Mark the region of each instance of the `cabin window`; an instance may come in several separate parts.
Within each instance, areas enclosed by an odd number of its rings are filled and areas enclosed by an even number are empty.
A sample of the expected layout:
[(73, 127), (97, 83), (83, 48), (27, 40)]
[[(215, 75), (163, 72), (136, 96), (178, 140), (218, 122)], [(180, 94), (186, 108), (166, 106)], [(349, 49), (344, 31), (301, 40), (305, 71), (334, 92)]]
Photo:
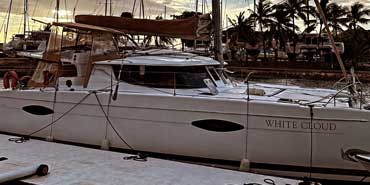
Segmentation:
[[(143, 67), (137, 66), (123, 66), (123, 68), (121, 76), (121, 80), (131, 84), (140, 85), (151, 87), (160, 88), (176, 88), (180, 89), (197, 88), (207, 88), (203, 80), (204, 79), (209, 78), (208, 74), (203, 66), (195, 67), (177, 67), (155, 66), (145, 66), (145, 71), (142, 70)], [(113, 66), (113, 67), (116, 78), (118, 78), (120, 69), (121, 68), (119, 65)]]
[(92, 46), (92, 38), (91, 34), (87, 33), (80, 33), (73, 31), (64, 31), (63, 34), (62, 47), (62, 51), (67, 50), (71, 50), (80, 51), (78, 52), (90, 51)]
[(119, 50), (118, 52), (117, 44), (114, 39), (112, 34), (108, 33), (95, 33), (94, 31), (93, 36), (93, 38), (92, 55), (111, 55), (118, 54)]
[(62, 34), (62, 46), (61, 50), (63, 51), (64, 50), (73, 48), (76, 44), (77, 37), (77, 33), (75, 33), (71, 31), (63, 31)]

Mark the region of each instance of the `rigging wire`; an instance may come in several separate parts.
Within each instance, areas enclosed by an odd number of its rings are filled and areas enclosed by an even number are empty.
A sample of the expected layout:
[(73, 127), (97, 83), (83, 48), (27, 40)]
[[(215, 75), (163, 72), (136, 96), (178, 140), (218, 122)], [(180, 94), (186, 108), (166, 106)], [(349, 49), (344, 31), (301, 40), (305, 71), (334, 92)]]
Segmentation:
[(36, 10), (38, 6), (39, 0), (36, 0), (35, 5), (33, 9), (31, 17), (34, 17)]
[(106, 120), (109, 124), (113, 130), (122, 142), (131, 150), (135, 152), (137, 152), (121, 135), (116, 128), (112, 123), (109, 117), (105, 111), (103, 106), (96, 92), (94, 91), (93, 93), (95, 96), (100, 108), (104, 115), (106, 119)]
[(132, 15), (134, 15), (136, 7), (136, 0), (134, 0), (133, 5), (132, 11)]
[(60, 116), (60, 117), (48, 124), (44, 126), (39, 129), (32, 132), (26, 135), (19, 138), (10, 138), (9, 141), (13, 141), (17, 143), (22, 143), (29, 140), (30, 137), (35, 134), (38, 133), (52, 125), (56, 124), (56, 123), (72, 111), (84, 101), (93, 93), (91, 92), (90, 92), (86, 95), (78, 102), (67, 111)]
[(6, 26), (5, 33), (4, 37), (5, 35), (4, 42), (5, 43), (6, 43), (8, 32), (9, 26), (9, 22), (12, 8), (13, 0), (10, 0), (10, 3), (8, 13), (7, 21)]
[[(15, 12), (22, 12), (22, 7), (21, 6), (17, 6)], [(21, 23), (20, 24), (18, 28), (18, 32), (16, 33), (20, 33), (21, 27), (23, 22), (19, 22)], [(14, 16), (17, 18), (21, 19), (21, 21), (23, 21), (23, 18), (20, 16)]]
[(96, 15), (97, 14), (101, 15), (102, 13), (100, 12), (104, 12), (104, 7), (103, 3), (99, 2), (99, 5), (96, 11)]
[(206, 12), (210, 12), (210, 10), (209, 5), (207, 0), (205, 0), (205, 8)]
[(49, 8), (47, 12), (47, 17), (50, 17), (50, 15), (52, 11), (51, 11), (53, 8), (54, 1), (50, 1)]
[[(59, 78), (57, 78), (57, 81), (54, 88), (55, 88), (53, 100), (53, 112), (55, 112), (56, 102), (57, 104), (57, 98), (59, 87)], [(52, 137), (53, 133), (53, 125), (51, 125), (50, 128), (50, 132), (49, 137)], [(52, 116), (51, 120), (53, 123), (55, 116), (53, 113)], [(56, 75), (56, 76), (60, 76), (57, 74), (59, 73), (57, 70)]]
[(69, 20), (68, 11), (67, 5), (67, 1), (65, 0), (64, 0), (65, 10), (65, 14), (67, 21)]
[(313, 162), (313, 124), (314, 114), (313, 109), (314, 105), (310, 104), (312, 105), (309, 105), (310, 113), (310, 161), (309, 176), (310, 180), (312, 178), (312, 174)]
[[(112, 129), (119, 138), (132, 152), (136, 153), (136, 155), (123, 157), (124, 160), (132, 160), (144, 162), (147, 161), (147, 155), (143, 154), (140, 153), (131, 146), (123, 137), (118, 131), (111, 121), (108, 114), (106, 112), (97, 94), (98, 92), (102, 92), (109, 88), (110, 87), (112, 93), (112, 87), (116, 84), (110, 84), (110, 86), (103, 88), (99, 90), (91, 91), (75, 104), (68, 110), (65, 112), (59, 117), (50, 123), (32, 132), (27, 135), (21, 136), (23, 137), (10, 138), (7, 140), (17, 143), (21, 143), (25, 142), (29, 140), (31, 136), (44, 130), (49, 127), (54, 125), (58, 123), (57, 122), (63, 118), (84, 102), (90, 95), (94, 94), (96, 98), (97, 102), (103, 113), (106, 120), (111, 127)], [(53, 104), (55, 105), (56, 101), (57, 87), (56, 85), (54, 99), (55, 103)], [(111, 101), (110, 100), (108, 106), (108, 110), (109, 112), (109, 107), (111, 103)], [(119, 82), (115, 83), (119, 85)], [(53, 109), (55, 108), (53, 105)]]
[(20, 17), (21, 20), (19, 24), (18, 30), (17, 34), (18, 32), (19, 34), (22, 27), (23, 22), (24, 22), (22, 17)]
[(99, 2), (98, 1), (100, 0), (96, 0), (95, 3), (94, 8), (93, 8), (91, 13), (89, 13), (94, 15), (96, 12), (99, 6)]
[(1, 33), (4, 27), (6, 20), (7, 16), (5, 14), (4, 19), (2, 22), (2, 24), (0, 28), (0, 33)]
[(108, 16), (113, 16), (112, 5), (112, 0), (110, 0), (110, 7), (109, 5), (110, 9), (109, 7), (110, 11), (110, 15)]
[[(8, 15), (8, 14), (9, 13), (5, 14), (4, 19), (1, 26), (0, 30), (0, 34), (4, 28), (5, 31), (5, 25), (6, 27), (5, 23), (7, 19)], [(11, 2), (8, 8), (7, 12), (11, 11)], [(9, 1), (12, 2), (12, 0)]]
[(76, 0), (75, 5), (73, 9), (73, 19), (75, 16), (76, 10), (79, 3), (79, 0)]

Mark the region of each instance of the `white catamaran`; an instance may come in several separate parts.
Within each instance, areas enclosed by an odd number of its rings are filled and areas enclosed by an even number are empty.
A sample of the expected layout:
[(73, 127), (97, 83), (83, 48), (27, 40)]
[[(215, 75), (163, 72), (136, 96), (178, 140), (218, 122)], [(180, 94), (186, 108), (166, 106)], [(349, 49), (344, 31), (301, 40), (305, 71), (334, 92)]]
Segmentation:
[[(369, 173), (357, 163), (342, 159), (349, 149), (370, 150), (369, 136), (370, 124), (370, 112), (367, 105), (351, 103), (353, 98), (347, 91), (343, 91), (252, 83), (247, 79), (243, 82), (236, 82), (230, 79), (217, 61), (210, 58), (176, 51), (157, 49), (127, 52), (124, 57), (119, 53), (115, 35), (123, 34), (117, 30), (77, 23), (54, 23), (54, 28), (49, 40), (47, 50), (41, 53), (24, 52), (19, 54), (40, 60), (31, 79), (23, 78), (17, 87), (0, 90), (0, 113), (2, 117), (0, 131), (7, 133), (46, 138), (62, 141), (99, 146), (102, 142), (114, 148), (131, 149), (150, 152), (235, 162), (245, 159), (250, 160), (250, 168), (259, 172), (287, 176), (358, 180)], [(11, 79), (16, 76), (11, 73), (5, 80)]]

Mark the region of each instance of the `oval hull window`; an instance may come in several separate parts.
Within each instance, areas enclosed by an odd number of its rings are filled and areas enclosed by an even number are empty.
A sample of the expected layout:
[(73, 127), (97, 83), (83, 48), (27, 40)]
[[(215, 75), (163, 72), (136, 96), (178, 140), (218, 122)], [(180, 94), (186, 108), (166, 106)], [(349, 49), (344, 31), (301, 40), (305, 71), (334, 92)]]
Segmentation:
[(26, 106), (22, 108), (25, 112), (35, 115), (49, 115), (54, 113), (55, 112), (51, 109), (50, 108), (38, 105), (28, 105), (30, 106)]
[(239, 124), (227, 121), (221, 120), (208, 119), (206, 120), (201, 120), (192, 122), (192, 125), (199, 128), (210, 131), (219, 132), (229, 132), (236, 131), (244, 129), (244, 126), (243, 126)]

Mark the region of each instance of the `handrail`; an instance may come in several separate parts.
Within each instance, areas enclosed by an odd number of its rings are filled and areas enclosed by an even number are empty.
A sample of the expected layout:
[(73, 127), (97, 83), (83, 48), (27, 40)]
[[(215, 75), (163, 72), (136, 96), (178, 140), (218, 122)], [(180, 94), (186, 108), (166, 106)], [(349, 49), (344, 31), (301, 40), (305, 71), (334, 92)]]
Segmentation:
[(326, 107), (334, 98), (334, 107), (335, 105), (335, 98), (342, 92), (352, 86), (356, 86), (354, 85), (359, 84), (361, 94), (360, 95), (360, 110), (362, 109), (363, 95), (362, 91), (363, 87), (361, 83), (359, 82), (354, 82), (356, 83), (352, 83), (347, 85), (341, 89), (333, 96), (329, 99), (327, 103), (322, 106)]
[(343, 77), (342, 78), (338, 80), (338, 81), (333, 84), (332, 88), (335, 88), (335, 90), (338, 86), (337, 85), (344, 80), (346, 79)]
[(249, 73), (246, 78), (245, 78), (243, 82), (246, 83), (247, 83), (247, 99), (249, 102), (250, 98), (250, 90), (249, 83), (249, 79), (252, 74), (254, 74), (254, 71), (250, 72)]
[(248, 83), (250, 76), (256, 72), (253, 71), (251, 72), (249, 72), (247, 76), (243, 81), (243, 83), (247, 83), (246, 82)]

